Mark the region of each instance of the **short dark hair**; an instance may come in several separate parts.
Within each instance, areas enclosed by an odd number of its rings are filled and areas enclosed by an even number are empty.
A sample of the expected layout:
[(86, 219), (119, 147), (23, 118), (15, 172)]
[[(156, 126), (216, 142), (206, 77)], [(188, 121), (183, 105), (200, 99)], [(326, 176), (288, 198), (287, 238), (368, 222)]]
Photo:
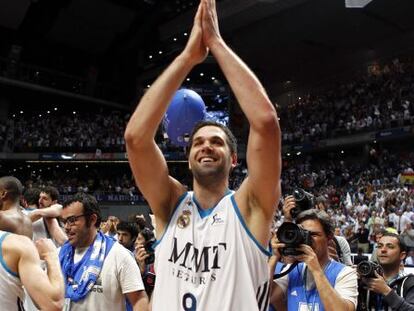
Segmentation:
[(328, 237), (332, 237), (334, 234), (334, 227), (329, 216), (325, 211), (316, 209), (310, 209), (302, 212), (297, 216), (296, 223), (299, 224), (307, 220), (317, 220), (322, 225), (323, 229), (323, 230)]
[(407, 246), (402, 237), (398, 234), (391, 232), (387, 231), (385, 232), (384, 232), (381, 238), (385, 237), (387, 236), (396, 238), (398, 242), (400, 250), (400, 254), (402, 252), (407, 252)]
[(63, 203), (63, 208), (65, 208), (71, 204), (77, 202), (81, 203), (83, 206), (83, 212), (85, 215), (86, 223), (89, 227), (91, 222), (91, 218), (90, 216), (94, 214), (97, 216), (97, 220), (95, 224), (95, 228), (99, 228), (102, 218), (101, 214), (101, 210), (97, 201), (95, 197), (91, 195), (84, 193), (77, 193)]
[(38, 208), (39, 204), (39, 198), (41, 191), (39, 188), (28, 188), (24, 191), (23, 196), (28, 205), (36, 205)]
[(59, 196), (59, 192), (56, 187), (51, 186), (47, 186), (43, 188), (42, 187), (41, 191), (49, 195), (52, 200), (53, 201), (58, 200)]
[(125, 231), (129, 233), (130, 233), (132, 239), (135, 239), (138, 235), (138, 228), (136, 224), (132, 222), (122, 221), (117, 225), (117, 230)]
[(19, 179), (13, 176), (5, 176), (0, 178), (0, 187), (4, 188), (6, 191), (8, 200), (15, 202), (19, 201), (23, 191), (23, 186)]
[(207, 126), (214, 126), (220, 128), (226, 135), (227, 140), (227, 144), (228, 144), (232, 153), (236, 153), (237, 155), (237, 140), (236, 138), (229, 128), (222, 124), (214, 121), (206, 120), (208, 121), (201, 121), (197, 123), (196, 124), (190, 136), (189, 143), (189, 150), (191, 149), (193, 141), (194, 136), (197, 132), (200, 129)]

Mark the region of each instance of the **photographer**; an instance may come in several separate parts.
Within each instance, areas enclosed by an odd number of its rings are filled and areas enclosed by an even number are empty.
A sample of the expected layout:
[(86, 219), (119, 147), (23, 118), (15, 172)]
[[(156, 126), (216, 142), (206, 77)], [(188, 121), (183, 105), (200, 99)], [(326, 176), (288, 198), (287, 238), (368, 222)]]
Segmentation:
[(144, 228), (143, 230), (139, 232), (135, 245), (135, 258), (139, 266), (142, 277), (144, 284), (148, 297), (151, 297), (155, 282), (154, 259), (154, 254), (153, 245), (156, 240), (153, 231), (148, 228)]
[[(311, 209), (315, 206), (313, 206), (314, 197), (312, 194), (307, 192), (302, 189), (298, 188), (293, 191), (293, 195), (286, 196), (283, 202), (283, 213), (285, 222), (293, 222), (300, 212)], [(331, 258), (342, 263), (351, 267), (352, 263), (351, 252), (349, 244), (345, 238), (341, 236), (337, 236), (333, 235), (335, 236), (329, 241), (329, 254)], [(315, 201), (320, 201), (320, 198)], [(320, 208), (317, 209), (321, 210)]]
[[(328, 215), (323, 211), (312, 209), (299, 214), (295, 222), (301, 226), (301, 234), (306, 242), (299, 245), (291, 245), (296, 255), (283, 256), (285, 261), (293, 260), (299, 263), (286, 275), (275, 280), (272, 290), (271, 303), (278, 310), (288, 309), (288, 311), (307, 310), (338, 310), (355, 311), (358, 293), (357, 288), (357, 275), (355, 270), (329, 258), (328, 242), (333, 238), (333, 227)], [(280, 261), (283, 253), (293, 254), (292, 249), (286, 250), (287, 245), (279, 242), (281, 235), (281, 226), (278, 231), (278, 239), (274, 239), (272, 245), (274, 253), (273, 261)], [(287, 232), (286, 236), (295, 236), (291, 232)]]
[(378, 242), (377, 251), (377, 259), (383, 273), (382, 277), (377, 271), (368, 277), (361, 277), (362, 281), (366, 286), (368, 290), (366, 304), (369, 310), (373, 309), (377, 311), (386, 310), (399, 311), (414, 310), (414, 274), (406, 275), (400, 270), (401, 264), (404, 260), (406, 256), (406, 246), (400, 236), (394, 233), (385, 232)]

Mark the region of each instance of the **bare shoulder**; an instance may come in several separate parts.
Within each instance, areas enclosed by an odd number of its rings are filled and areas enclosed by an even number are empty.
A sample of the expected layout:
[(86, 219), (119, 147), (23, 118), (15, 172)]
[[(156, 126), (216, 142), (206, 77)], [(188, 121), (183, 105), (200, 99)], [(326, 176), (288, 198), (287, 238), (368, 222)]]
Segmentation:
[(31, 239), (30, 240), (27, 236), (11, 233), (9, 233), (5, 238), (4, 240), (3, 247), (11, 251), (17, 251), (22, 253), (26, 253), (27, 251), (31, 251), (34, 246), (34, 245)]
[(255, 191), (255, 187), (249, 179), (247, 176), (240, 187), (235, 193), (235, 198), (238, 205), (241, 210), (249, 213), (257, 211), (261, 213), (265, 213), (269, 212), (269, 218), (273, 215), (275, 207), (275, 201), (277, 203), (281, 192), (277, 189), (275, 189), (275, 192), (268, 196), (260, 195), (260, 192)]

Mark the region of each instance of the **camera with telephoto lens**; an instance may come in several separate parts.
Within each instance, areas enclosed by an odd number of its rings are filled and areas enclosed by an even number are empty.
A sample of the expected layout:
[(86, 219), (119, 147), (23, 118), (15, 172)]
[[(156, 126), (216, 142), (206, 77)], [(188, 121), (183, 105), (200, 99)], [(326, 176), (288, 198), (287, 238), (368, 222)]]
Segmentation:
[(302, 254), (302, 252), (296, 250), (297, 247), (302, 244), (311, 245), (312, 241), (311, 232), (300, 227), (294, 223), (288, 222), (284, 222), (279, 228), (276, 234), (278, 239), (280, 243), (284, 243), (286, 246), (280, 250), (283, 256), (294, 256)]
[(145, 250), (146, 252), (149, 256), (145, 259), (145, 263), (146, 265), (150, 265), (150, 264), (154, 263), (155, 259), (154, 249), (153, 246), (156, 241), (156, 239), (154, 238), (152, 238), (146, 242), (145, 245)]
[(290, 213), (292, 218), (296, 218), (300, 212), (314, 208), (313, 207), (313, 200), (314, 196), (311, 194), (300, 188), (298, 188), (293, 191), (293, 196), (295, 200), (295, 207), (290, 210)]
[(155, 260), (154, 247), (155, 242), (156, 244), (156, 239), (152, 230), (146, 227), (144, 227), (139, 233), (145, 241), (144, 246), (144, 248), (146, 252), (149, 256), (145, 259), (145, 264), (148, 265), (153, 264)]
[(367, 278), (374, 278), (376, 277), (375, 272), (380, 275), (383, 275), (383, 270), (381, 266), (378, 263), (370, 261), (361, 261), (357, 266), (357, 271), (360, 276)]

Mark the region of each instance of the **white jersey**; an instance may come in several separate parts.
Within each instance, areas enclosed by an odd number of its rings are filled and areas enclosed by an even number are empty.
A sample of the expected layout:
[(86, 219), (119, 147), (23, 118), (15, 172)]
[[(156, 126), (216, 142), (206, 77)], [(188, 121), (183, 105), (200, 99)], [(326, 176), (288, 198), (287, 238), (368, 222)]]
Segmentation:
[(141, 277), (139, 268), (132, 254), (125, 248), (117, 242), (115, 242), (104, 261), (101, 272), (94, 286), (84, 299), (77, 302), (73, 302), (68, 299), (65, 300), (65, 305), (64, 310), (77, 311), (81, 311), (122, 310), (126, 310), (125, 298), (127, 293), (144, 290), (144, 286)]
[(0, 302), (1, 310), (14, 311), (18, 310), (19, 297), (22, 301), (24, 296), (22, 284), (18, 275), (12, 271), (10, 269), (5, 262), (3, 256), (3, 242), (5, 237), (9, 234), (8, 232), (0, 231), (0, 295)]
[(260, 311), (268, 309), (269, 289), (269, 272), (267, 263), (270, 253), (258, 243), (248, 229), (241, 215), (233, 194), (228, 194), (213, 208), (207, 211), (199, 209), (191, 191), (180, 197), (179, 202), (162, 237), (155, 245), (155, 265), (156, 279), (154, 291), (152, 295), (152, 311), (169, 311), (190, 310), (215, 311), (219, 310), (228, 311)]
[[(33, 238), (31, 239), (35, 242), (40, 239), (43, 238), (50, 238), (45, 224), (43, 218), (41, 218), (32, 223)], [(26, 215), (30, 217), (31, 213), (37, 209), (33, 209), (25, 208), (27, 209), (22, 209), (22, 212)]]

